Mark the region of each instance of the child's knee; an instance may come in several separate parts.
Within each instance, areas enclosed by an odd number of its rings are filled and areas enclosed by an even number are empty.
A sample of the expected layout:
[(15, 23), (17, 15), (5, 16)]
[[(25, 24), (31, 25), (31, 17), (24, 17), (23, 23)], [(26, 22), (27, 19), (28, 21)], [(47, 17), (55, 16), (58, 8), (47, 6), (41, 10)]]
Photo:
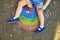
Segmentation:
[(43, 10), (39, 9), (41, 10), (37, 10), (38, 14), (43, 15)]
[(26, 2), (24, 1), (19, 1), (18, 4), (18, 6), (25, 6), (26, 4)]
[(40, 9), (44, 6), (36, 6), (37, 10), (37, 11), (42, 10)]

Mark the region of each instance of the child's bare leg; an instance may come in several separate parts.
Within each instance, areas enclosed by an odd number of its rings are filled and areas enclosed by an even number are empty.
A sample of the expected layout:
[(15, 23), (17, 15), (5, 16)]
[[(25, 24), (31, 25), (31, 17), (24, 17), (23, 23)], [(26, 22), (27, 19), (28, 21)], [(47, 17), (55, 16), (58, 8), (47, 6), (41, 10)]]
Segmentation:
[(18, 22), (19, 20), (19, 15), (20, 15), (22, 11), (22, 7), (28, 4), (27, 3), (25, 0), (21, 0), (20, 2), (19, 0), (18, 6), (16, 10), (16, 13), (14, 17), (9, 19), (7, 22), (10, 23)]
[(40, 8), (43, 6), (37, 6), (37, 11), (39, 19), (41, 29), (42, 28), (44, 27), (44, 19), (43, 10), (39, 9)]
[(23, 1), (19, 1), (18, 6), (16, 10), (16, 14), (15, 14), (14, 18), (18, 18), (20, 14), (22, 11), (22, 7), (28, 4), (26, 2), (25, 0), (21, 0)]

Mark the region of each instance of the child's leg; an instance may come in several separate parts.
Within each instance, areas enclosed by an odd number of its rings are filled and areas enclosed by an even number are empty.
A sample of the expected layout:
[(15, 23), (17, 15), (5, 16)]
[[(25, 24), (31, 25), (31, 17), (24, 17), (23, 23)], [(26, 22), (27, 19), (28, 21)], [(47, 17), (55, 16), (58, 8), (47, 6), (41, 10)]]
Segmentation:
[(43, 10), (39, 9), (40, 8), (43, 6), (37, 6), (36, 9), (37, 7), (38, 18), (39, 16), (40, 27), (43, 28), (44, 26), (44, 19)]
[(23, 1), (19, 1), (18, 5), (15, 16), (14, 17), (14, 18), (18, 18), (20, 14), (22, 11), (22, 7), (28, 4), (26, 2), (25, 0), (21, 0)]
[(8, 23), (18, 22), (19, 20), (19, 18), (18, 18), (22, 11), (22, 7), (28, 4), (26, 2), (25, 0), (21, 0), (20, 2), (19, 0), (18, 6), (16, 10), (16, 13), (14, 17), (8, 20)]
[(44, 19), (43, 10), (40, 8), (43, 6), (37, 6), (36, 9), (37, 7), (37, 11), (39, 19), (40, 25), (38, 29), (37, 28), (36, 32), (41, 32), (45, 29), (44, 24)]

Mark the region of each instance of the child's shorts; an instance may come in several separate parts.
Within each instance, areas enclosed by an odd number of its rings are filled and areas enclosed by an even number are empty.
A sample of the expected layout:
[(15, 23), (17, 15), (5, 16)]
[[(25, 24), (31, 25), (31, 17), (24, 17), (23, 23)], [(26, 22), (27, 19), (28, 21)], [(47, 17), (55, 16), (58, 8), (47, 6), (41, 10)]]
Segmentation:
[(44, 0), (30, 0), (30, 3), (33, 4), (35, 5), (33, 6), (43, 6)]

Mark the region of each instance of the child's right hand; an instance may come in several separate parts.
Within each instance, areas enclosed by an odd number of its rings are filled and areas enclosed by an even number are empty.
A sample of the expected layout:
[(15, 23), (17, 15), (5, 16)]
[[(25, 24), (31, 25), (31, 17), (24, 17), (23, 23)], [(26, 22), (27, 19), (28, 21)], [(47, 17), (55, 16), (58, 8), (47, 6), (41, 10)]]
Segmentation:
[(27, 4), (27, 5), (29, 8), (33, 8), (33, 6), (30, 2), (30, 0), (26, 0)]
[(26, 5), (30, 8), (33, 8), (33, 5), (29, 3)]

